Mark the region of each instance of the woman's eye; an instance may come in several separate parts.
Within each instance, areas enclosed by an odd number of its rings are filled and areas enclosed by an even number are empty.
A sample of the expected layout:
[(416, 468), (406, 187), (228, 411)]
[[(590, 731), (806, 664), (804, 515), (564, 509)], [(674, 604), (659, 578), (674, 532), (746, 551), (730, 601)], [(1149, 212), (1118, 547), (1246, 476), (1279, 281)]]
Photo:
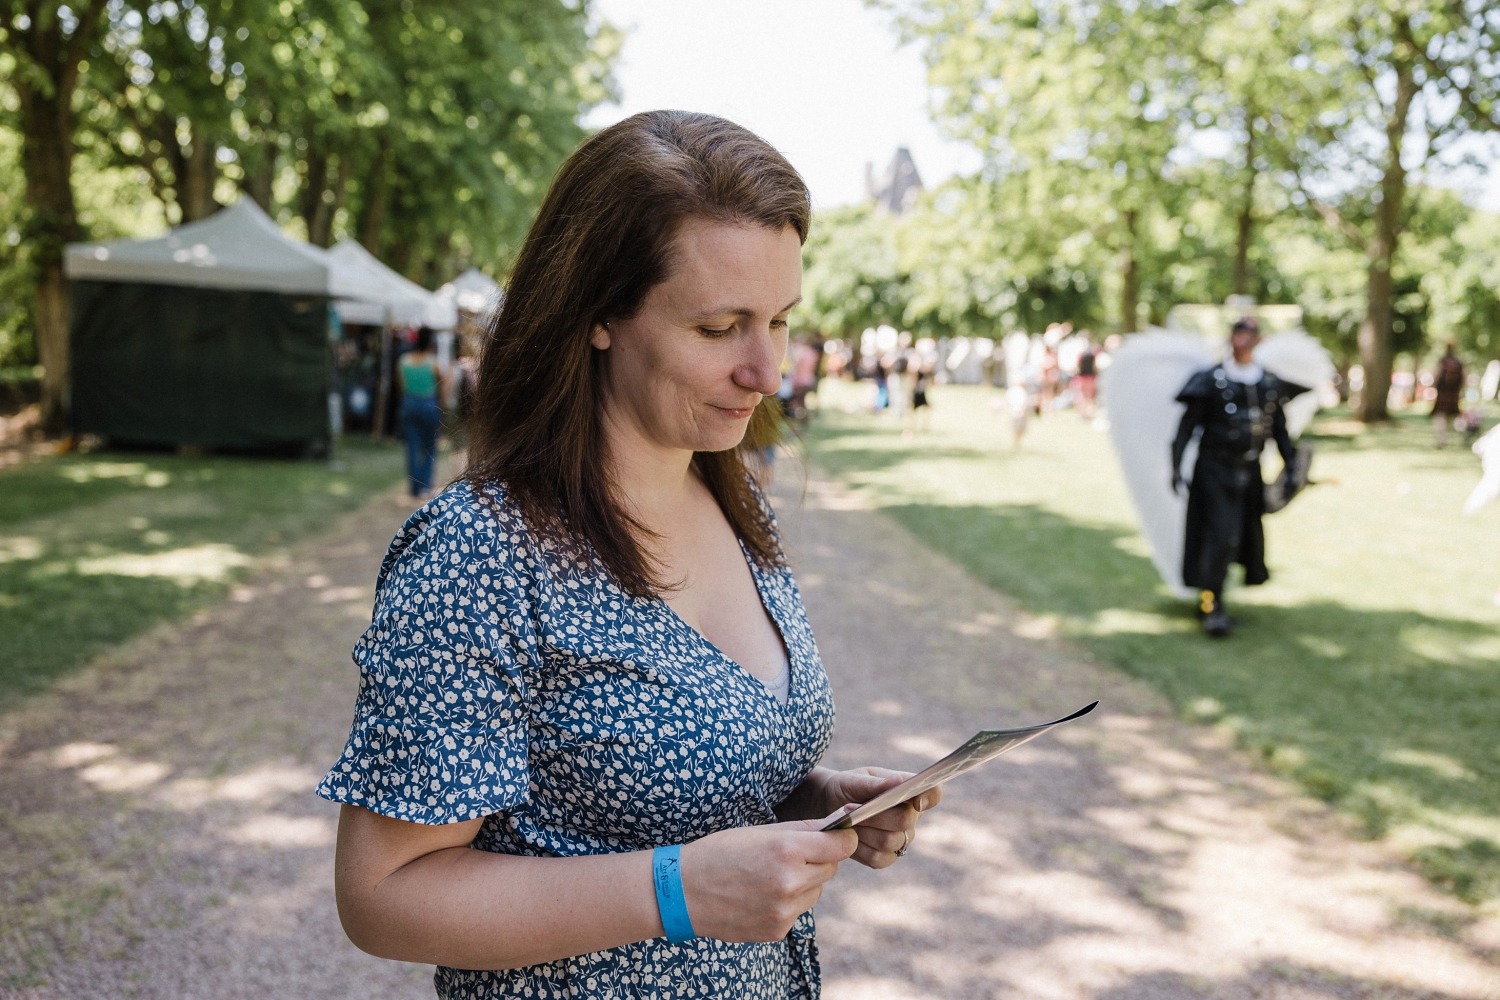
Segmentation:
[(723, 337), (728, 335), (734, 330), (734, 326), (730, 325), (722, 328), (706, 327), (700, 327), (700, 331), (706, 336), (713, 338)]

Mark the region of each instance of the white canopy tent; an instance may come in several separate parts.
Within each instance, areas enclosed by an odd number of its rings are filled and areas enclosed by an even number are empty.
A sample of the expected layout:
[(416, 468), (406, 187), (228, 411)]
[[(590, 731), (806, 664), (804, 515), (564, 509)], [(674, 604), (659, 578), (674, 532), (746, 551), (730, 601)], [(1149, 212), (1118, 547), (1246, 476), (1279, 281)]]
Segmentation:
[(334, 304), (342, 322), (403, 327), (427, 326), (435, 330), (451, 330), (457, 325), (458, 311), (453, 304), (404, 277), (381, 262), (356, 241), (346, 240), (331, 247), (327, 253), (339, 268), (347, 271), (378, 290), (374, 297), (365, 296), (365, 301), (340, 300)]
[(65, 272), (70, 279), (115, 282), (130, 282), (234, 290), (250, 290), (378, 301), (382, 289), (379, 283), (331, 259), (329, 252), (287, 236), (251, 198), (245, 197), (205, 219), (182, 225), (159, 238), (71, 244), (65, 250)]
[(441, 286), (436, 293), (439, 298), (451, 303), (462, 312), (482, 317), (498, 305), (503, 297), (501, 286), (476, 268), (470, 268), (457, 277)]

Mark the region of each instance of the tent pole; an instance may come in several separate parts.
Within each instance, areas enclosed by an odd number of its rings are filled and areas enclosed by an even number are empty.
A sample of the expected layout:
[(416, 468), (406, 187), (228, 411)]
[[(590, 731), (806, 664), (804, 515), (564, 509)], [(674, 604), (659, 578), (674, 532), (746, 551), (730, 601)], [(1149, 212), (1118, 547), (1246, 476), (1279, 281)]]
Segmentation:
[[(328, 411), (327, 461), (331, 464), (335, 462), (335, 450), (343, 428), (343, 400), (338, 388), (338, 342), (344, 335), (332, 298), (326, 300), (328, 326), (326, 335), (327, 359), (325, 393)], [(337, 406), (337, 419), (334, 415)]]
[(385, 320), (381, 328), (381, 339), (375, 409), (372, 418), (372, 438), (378, 440), (384, 435), (385, 427), (386, 401), (390, 391), (389, 379), (392, 332), (389, 322), (389, 308), (387, 308)]

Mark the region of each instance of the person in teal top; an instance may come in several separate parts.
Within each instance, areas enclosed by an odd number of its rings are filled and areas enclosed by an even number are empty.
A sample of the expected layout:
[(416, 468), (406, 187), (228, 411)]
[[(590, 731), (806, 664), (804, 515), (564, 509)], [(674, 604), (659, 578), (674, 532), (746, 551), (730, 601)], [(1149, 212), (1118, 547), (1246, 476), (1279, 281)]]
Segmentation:
[(432, 493), (438, 441), (442, 418), (441, 398), (444, 388), (444, 380), (433, 349), (433, 330), (424, 326), (417, 330), (415, 346), (400, 358), (398, 365), (398, 381), (402, 395), (400, 417), (406, 452), (409, 493), (414, 499), (426, 500)]

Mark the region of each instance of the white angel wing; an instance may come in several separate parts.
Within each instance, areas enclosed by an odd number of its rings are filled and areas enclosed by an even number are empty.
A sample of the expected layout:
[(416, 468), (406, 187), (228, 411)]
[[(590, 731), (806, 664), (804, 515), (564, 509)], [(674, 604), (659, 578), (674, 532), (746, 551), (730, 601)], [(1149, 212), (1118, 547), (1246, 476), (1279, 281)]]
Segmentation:
[[(1184, 597), (1192, 593), (1180, 580), (1186, 500), (1170, 491), (1170, 447), (1184, 408), (1174, 398), (1194, 371), (1212, 364), (1216, 357), (1199, 335), (1154, 330), (1129, 336), (1111, 356), (1111, 363), (1101, 376), (1101, 393), (1113, 442), (1141, 528), (1161, 578), (1175, 592)], [(1332, 378), (1335, 369), (1327, 350), (1306, 332), (1296, 328), (1267, 337), (1257, 348), (1256, 361), (1277, 377), (1314, 390)], [(1286, 405), (1287, 426), (1294, 439), (1307, 427), (1319, 405), (1319, 393), (1308, 391)], [(1184, 475), (1194, 467), (1197, 444), (1190, 444), (1183, 459)]]
[(1466, 500), (1463, 508), (1464, 514), (1473, 514), (1486, 504), (1500, 495), (1500, 426), (1493, 428), (1473, 444), (1473, 451), (1481, 456), (1482, 477)]
[[(1111, 438), (1144, 536), (1161, 579), (1182, 597), (1192, 593), (1180, 580), (1186, 500), (1171, 491), (1171, 444), (1184, 407), (1174, 399), (1193, 372), (1212, 363), (1215, 358), (1199, 336), (1155, 330), (1129, 335), (1111, 354), (1110, 364), (1100, 376), (1100, 393), (1108, 420)], [(1191, 470), (1194, 458), (1191, 446), (1183, 467)]]
[[(1278, 378), (1315, 391), (1333, 378), (1335, 371), (1330, 355), (1321, 343), (1298, 327), (1266, 337), (1258, 346), (1255, 353), (1256, 361)], [(1291, 400), (1284, 408), (1289, 433), (1295, 439), (1308, 426), (1320, 405), (1320, 392), (1309, 391)]]

